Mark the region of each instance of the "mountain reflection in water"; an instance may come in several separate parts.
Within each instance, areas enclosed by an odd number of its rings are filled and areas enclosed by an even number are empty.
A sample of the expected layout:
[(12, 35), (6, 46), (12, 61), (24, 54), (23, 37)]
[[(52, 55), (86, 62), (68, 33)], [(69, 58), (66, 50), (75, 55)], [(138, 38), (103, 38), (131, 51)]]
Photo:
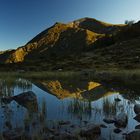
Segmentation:
[[(83, 126), (89, 123), (99, 124), (104, 124), (103, 119), (111, 117), (115, 117), (118, 113), (125, 112), (129, 118), (128, 122), (127, 127), (122, 129), (122, 133), (127, 133), (133, 131), (138, 123), (132, 118), (136, 115), (133, 110), (134, 103), (139, 103), (139, 95), (135, 93), (126, 89), (117, 89), (106, 87), (100, 84), (90, 80), (79, 81), (70, 79), (64, 80), (29, 80), (18, 78), (20, 79), (0, 79), (0, 127), (0, 138), (2, 139), (5, 132), (10, 135), (9, 133), (13, 133), (17, 132), (25, 135), (29, 138), (35, 138), (43, 136), (47, 133), (47, 134), (52, 133), (52, 129), (58, 133), (66, 131), (72, 131), (71, 125), (75, 126), (78, 130), (82, 126)], [(26, 105), (16, 100), (12, 100), (8, 103), (3, 102), (3, 98), (9, 98), (22, 95), (22, 93), (29, 92), (27, 91), (32, 91), (35, 95), (36, 100), (36, 104), (31, 105), (29, 102)], [(106, 129), (102, 129), (101, 138), (111, 137), (113, 139), (123, 139), (122, 134), (113, 133), (115, 126), (112, 124), (105, 124), (107, 127)], [(59, 125), (62, 124), (66, 121), (71, 123), (64, 126), (64, 127)], [(38, 109), (35, 111), (31, 110), (37, 106)], [(119, 98), (121, 101), (114, 101)]]

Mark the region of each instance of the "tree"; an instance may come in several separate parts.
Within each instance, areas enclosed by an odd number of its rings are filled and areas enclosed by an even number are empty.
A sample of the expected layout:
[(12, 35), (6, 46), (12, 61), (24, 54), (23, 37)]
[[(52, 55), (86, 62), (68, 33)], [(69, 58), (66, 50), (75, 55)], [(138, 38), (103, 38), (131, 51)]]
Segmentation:
[(133, 20), (125, 20), (125, 24), (131, 26), (133, 24), (134, 24), (135, 21)]

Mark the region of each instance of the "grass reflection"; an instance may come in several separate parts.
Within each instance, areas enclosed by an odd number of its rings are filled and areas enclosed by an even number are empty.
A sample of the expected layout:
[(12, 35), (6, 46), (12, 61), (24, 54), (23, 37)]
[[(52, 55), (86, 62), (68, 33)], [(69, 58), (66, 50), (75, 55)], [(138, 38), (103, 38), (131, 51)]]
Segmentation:
[(112, 102), (107, 98), (103, 98), (103, 111), (105, 115), (105, 116), (112, 115), (116, 115), (117, 111), (117, 103), (116, 102)]
[(92, 106), (91, 107), (91, 102), (89, 101), (84, 101), (76, 99), (74, 99), (69, 103), (68, 108), (68, 112), (78, 117), (83, 117), (81, 116), (85, 115), (89, 117), (91, 116)]
[(14, 90), (15, 88), (19, 88), (24, 91), (27, 90), (31, 90), (32, 88), (32, 83), (27, 80), (18, 78), (19, 79), (13, 78), (3, 78), (5, 79), (0, 79), (0, 92), (1, 96), (13, 96), (14, 94)]
[(42, 121), (43, 123), (46, 119), (47, 115), (47, 104), (45, 99), (43, 99), (41, 105), (41, 109), (39, 115), (41, 123)]

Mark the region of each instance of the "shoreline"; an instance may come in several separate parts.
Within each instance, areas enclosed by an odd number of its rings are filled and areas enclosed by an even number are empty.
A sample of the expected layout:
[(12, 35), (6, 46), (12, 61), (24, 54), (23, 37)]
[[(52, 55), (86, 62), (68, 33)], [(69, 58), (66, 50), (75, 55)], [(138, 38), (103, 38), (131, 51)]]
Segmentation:
[(71, 79), (87, 80), (87, 79), (96, 81), (97, 82), (113, 84), (122, 84), (125, 86), (131, 86), (131, 85), (135, 87), (139, 87), (140, 85), (140, 69), (136, 69), (138, 70), (91, 70), (73, 71), (37, 71), (25, 71), (7, 72), (0, 72), (0, 78), (18, 78), (35, 79)]

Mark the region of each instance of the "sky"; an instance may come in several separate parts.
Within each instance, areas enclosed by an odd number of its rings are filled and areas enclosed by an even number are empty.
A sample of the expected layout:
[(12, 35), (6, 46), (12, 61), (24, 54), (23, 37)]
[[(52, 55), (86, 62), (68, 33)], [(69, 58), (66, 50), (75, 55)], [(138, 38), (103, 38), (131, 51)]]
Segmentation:
[(14, 49), (16, 48), (24, 45), (40, 32), (51, 26), (56, 22), (61, 22), (66, 23), (80, 18), (87, 17), (96, 18), (96, 19), (111, 23), (124, 23), (125, 20), (133, 20), (137, 21), (140, 20), (140, 0), (0, 0), (0, 51), (10, 49)]

